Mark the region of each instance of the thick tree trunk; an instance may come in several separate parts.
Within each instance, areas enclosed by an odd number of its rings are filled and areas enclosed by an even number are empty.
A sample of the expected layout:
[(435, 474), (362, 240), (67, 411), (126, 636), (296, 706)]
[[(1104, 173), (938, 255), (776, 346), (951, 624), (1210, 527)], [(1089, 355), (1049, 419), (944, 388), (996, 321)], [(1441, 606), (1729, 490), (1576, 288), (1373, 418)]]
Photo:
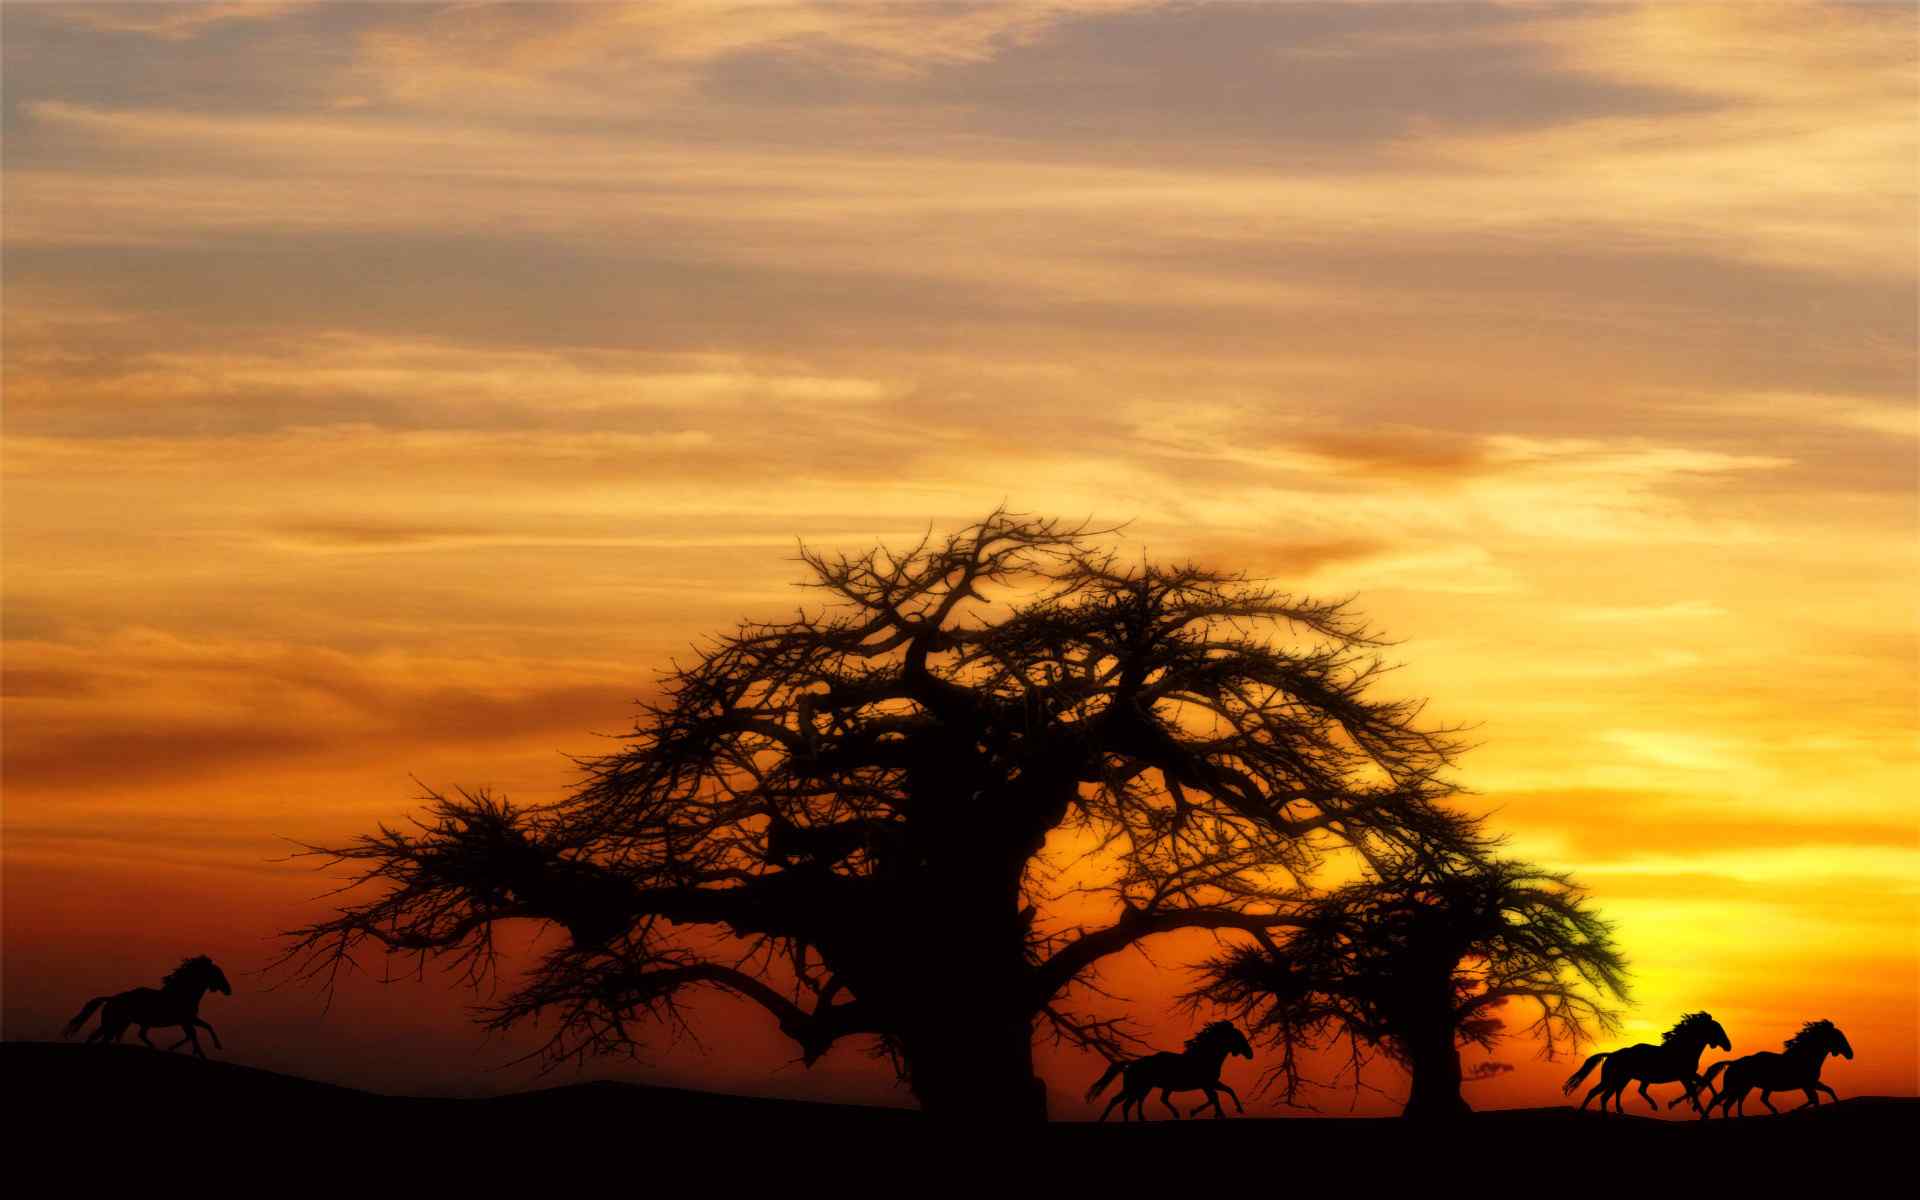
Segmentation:
[[(899, 993), (900, 1041), (910, 1085), (925, 1112), (945, 1122), (1039, 1124), (1048, 1118), (1045, 1086), (1034, 1073), (1032, 1040), (1037, 1013), (1033, 968), (1026, 954), (1032, 914), (1022, 912), (1020, 883), (1028, 860), (1042, 846), (1047, 822), (1034, 820), (1031, 796), (990, 792), (961, 775), (945, 774), (916, 788), (919, 815), (912, 829), (926, 863), (910, 904), (912, 939), (904, 952), (923, 956), (910, 972), (911, 984)], [(900, 978), (900, 959), (894, 959), (894, 978)]]
[(924, 1112), (944, 1122), (983, 1124), (1033, 1124), (1047, 1121), (1046, 1087), (1034, 1074), (1031, 1020), (986, 1021), (976, 1009), (965, 1022), (938, 1022), (918, 1028), (901, 1039), (909, 1070), (909, 1083)]
[(1429, 1025), (1411, 1033), (1405, 1043), (1412, 1080), (1409, 1098), (1402, 1115), (1410, 1119), (1429, 1120), (1459, 1118), (1473, 1111), (1462, 1095), (1462, 1069), (1454, 1030), (1450, 1026)]
[(990, 875), (976, 867), (973, 872), (942, 871), (922, 910), (919, 925), (927, 958), (918, 971), (903, 1017), (901, 1042), (913, 1091), (928, 1115), (967, 1122), (1029, 1123), (1046, 1121), (1045, 1090), (1034, 1073), (1032, 1042), (1036, 1017), (1033, 971), (1026, 957), (1027, 924), (1019, 909), (1018, 876), (1009, 870)]
[(1047, 1117), (1044, 1087), (1035, 1075), (1032, 1045), (1036, 1016), (1032, 969), (1025, 958), (1025, 927), (1014, 904), (1018, 892), (1008, 887), (1002, 895), (972, 897), (973, 904), (953, 904), (954, 893), (947, 894), (948, 906), (924, 926), (945, 932), (922, 943), (925, 956), (902, 1006), (901, 1045), (911, 1087), (925, 1112), (943, 1120), (994, 1123), (1043, 1123)]

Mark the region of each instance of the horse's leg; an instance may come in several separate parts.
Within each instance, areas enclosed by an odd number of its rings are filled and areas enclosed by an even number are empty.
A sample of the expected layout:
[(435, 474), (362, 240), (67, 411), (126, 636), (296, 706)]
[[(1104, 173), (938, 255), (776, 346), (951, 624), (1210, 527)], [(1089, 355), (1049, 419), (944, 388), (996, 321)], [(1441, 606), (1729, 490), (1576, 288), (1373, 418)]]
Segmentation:
[(1696, 1075), (1689, 1085), (1689, 1097), (1696, 1112), (1700, 1112), (1702, 1108), (1702, 1095), (1706, 1098), (1706, 1103), (1709, 1107), (1718, 1096), (1711, 1084), (1706, 1082), (1704, 1078)]
[(1208, 1101), (1214, 1101), (1216, 1100), (1212, 1087), (1203, 1087), (1202, 1090), (1206, 1092), (1206, 1099), (1196, 1106), (1189, 1114), (1190, 1117), (1195, 1117), (1208, 1106)]
[(117, 1043), (123, 1039), (129, 1024), (117, 1007), (111, 1003), (101, 1011), (101, 1023), (97, 1031), (89, 1039), (89, 1043), (97, 1042), (101, 1044)]
[(1174, 1119), (1179, 1120), (1181, 1115), (1178, 1109), (1171, 1100), (1171, 1087), (1163, 1087), (1161, 1090), (1161, 1097), (1164, 1105), (1172, 1112)]
[(1761, 1089), (1761, 1098), (1762, 1102), (1771, 1113), (1778, 1115), (1779, 1111), (1771, 1102), (1771, 1089)]
[(1603, 1068), (1595, 1090), (1598, 1094), (1600, 1112), (1607, 1111), (1609, 1102), (1625, 1084), (1618, 1071), (1614, 1069), (1614, 1062), (1610, 1060)]
[(194, 1025), (190, 1023), (184, 1027), (188, 1040), (191, 1044), (195, 1056), (202, 1059), (206, 1058), (204, 1050), (198, 1040), (197, 1031)]
[(1214, 1085), (1221, 1090), (1226, 1092), (1234, 1101), (1238, 1112), (1244, 1115), (1244, 1107), (1241, 1102), (1240, 1099), (1231, 1087), (1223, 1082), (1218, 1082)]
[(1653, 1099), (1648, 1091), (1648, 1081), (1643, 1079), (1638, 1082), (1638, 1090), (1642, 1097), (1649, 1102), (1651, 1108), (1657, 1113), (1660, 1107), (1658, 1103)]
[(199, 1026), (205, 1028), (212, 1038), (217, 1049), (225, 1049), (212, 1025), (203, 1019), (196, 1018), (195, 1023)]
[(1115, 1106), (1119, 1105), (1125, 1097), (1125, 1093), (1123, 1089), (1122, 1091), (1114, 1095), (1100, 1116), (1099, 1121), (1104, 1122), (1112, 1112)]
[(1743, 1084), (1736, 1086), (1730, 1080), (1720, 1096), (1719, 1103), (1722, 1119), (1731, 1119), (1735, 1114), (1735, 1105), (1743, 1103), (1748, 1090), (1748, 1085)]
[(1820, 1081), (1816, 1080), (1811, 1086), (1816, 1089), (1826, 1092), (1832, 1099), (1835, 1103), (1839, 1103), (1839, 1098), (1832, 1088)]
[(149, 1026), (143, 1024), (138, 1027), (138, 1036), (140, 1040), (150, 1048), (158, 1049), (148, 1036)]
[[(1585, 1111), (1588, 1105), (1602, 1092), (1606, 1085), (1604, 1081), (1597, 1083), (1586, 1095), (1581, 1104), (1578, 1111)], [(1601, 1111), (1605, 1109), (1604, 1099), (1601, 1104)]]
[(1807, 1103), (1800, 1107), (1816, 1107), (1819, 1103), (1818, 1095), (1813, 1086), (1809, 1086), (1802, 1089), (1807, 1098)]

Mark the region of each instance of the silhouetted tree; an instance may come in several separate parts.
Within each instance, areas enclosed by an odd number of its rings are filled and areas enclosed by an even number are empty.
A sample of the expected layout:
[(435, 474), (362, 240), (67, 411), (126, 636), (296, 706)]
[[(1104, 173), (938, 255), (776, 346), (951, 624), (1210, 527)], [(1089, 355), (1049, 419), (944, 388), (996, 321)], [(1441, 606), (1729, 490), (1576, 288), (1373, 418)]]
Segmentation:
[(800, 551), (827, 608), (775, 624), (745, 624), (669, 674), (621, 752), (583, 761), (581, 786), (555, 805), (520, 809), (483, 792), (434, 795), (427, 819), (318, 853), (352, 865), (380, 894), (292, 935), (291, 964), (328, 980), (363, 946), (451, 959), (477, 983), (492, 970), (492, 924), (520, 917), (555, 923), (569, 934), (487, 1018), (502, 1029), (544, 1013), (560, 1018), (547, 1052), (560, 1058), (637, 1045), (641, 1016), (679, 1021), (675, 1000), (697, 985), (729, 992), (764, 1006), (810, 1064), (843, 1038), (873, 1034), (930, 1114), (1044, 1119), (1046, 1098), (1031, 1065), (1036, 1028), (1113, 1055), (1126, 1031), (1064, 1007), (1100, 960), (1152, 936), (1187, 929), (1261, 931), (1297, 921), (1301, 884), (1332, 845), (1359, 845), (1372, 854), (1473, 842), (1473, 824), (1446, 805), (1453, 733), (1420, 726), (1418, 702), (1375, 698), (1379, 644), (1342, 603), (1296, 599), (1243, 577), (1190, 566), (1126, 565), (1096, 544), (1108, 531), (998, 513), (946, 539), (848, 557)]
[(1607, 996), (1626, 997), (1625, 961), (1612, 940), (1612, 927), (1589, 908), (1582, 890), (1567, 877), (1508, 860), (1472, 855), (1405, 853), (1375, 860), (1376, 876), (1333, 890), (1282, 943), (1260, 932), (1255, 945), (1234, 947), (1204, 964), (1204, 984), (1186, 997), (1190, 1004), (1211, 1004), (1230, 1010), (1282, 1056), (1264, 1082), (1283, 1082), (1287, 1101), (1296, 1101), (1302, 1078), (1298, 1054), (1347, 1041), (1356, 1088), (1367, 1053), (1381, 1050), (1412, 1074), (1406, 1117), (1437, 1117), (1466, 1113), (1459, 1048), (1471, 1043), (1488, 1049), (1507, 1032), (1496, 1012), (1515, 1000), (1534, 1006), (1538, 1016), (1524, 1030), (1543, 1041), (1546, 1058), (1617, 1025), (1617, 1015), (1602, 1003)]

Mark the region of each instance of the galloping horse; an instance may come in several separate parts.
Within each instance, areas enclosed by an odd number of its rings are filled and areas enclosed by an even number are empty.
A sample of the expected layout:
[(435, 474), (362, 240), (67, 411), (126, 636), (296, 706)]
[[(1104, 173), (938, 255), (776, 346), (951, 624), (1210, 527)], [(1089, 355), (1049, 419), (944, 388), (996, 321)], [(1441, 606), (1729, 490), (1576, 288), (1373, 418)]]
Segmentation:
[(196, 1027), (207, 1029), (217, 1048), (223, 1048), (211, 1024), (197, 1016), (199, 1003), (209, 989), (231, 996), (231, 986), (221, 969), (205, 955), (185, 960), (163, 980), (161, 988), (138, 988), (113, 995), (92, 998), (66, 1028), (63, 1035), (70, 1037), (82, 1027), (97, 1008), (103, 1007), (100, 1026), (85, 1040), (89, 1044), (120, 1041), (129, 1026), (138, 1026), (138, 1036), (145, 1045), (157, 1049), (148, 1037), (149, 1028), (176, 1026), (182, 1028), (187, 1036), (167, 1048), (171, 1051), (191, 1041), (195, 1055), (206, 1057), (197, 1038)]
[(1567, 1080), (1562, 1090), (1570, 1094), (1598, 1064), (1605, 1060), (1600, 1081), (1583, 1099), (1580, 1110), (1599, 1095), (1603, 1112), (1611, 1096), (1617, 1112), (1625, 1112), (1621, 1097), (1628, 1084), (1638, 1080), (1638, 1091), (1657, 1112), (1660, 1107), (1647, 1091), (1648, 1083), (1681, 1082), (1686, 1088), (1686, 1097), (1699, 1107), (1695, 1085), (1700, 1082), (1698, 1060), (1707, 1046), (1730, 1050), (1730, 1042), (1723, 1028), (1705, 1011), (1687, 1014), (1663, 1036), (1661, 1045), (1637, 1044), (1618, 1051), (1595, 1054)]
[(1724, 1116), (1744, 1115), (1744, 1101), (1749, 1091), (1757, 1087), (1769, 1112), (1779, 1113), (1769, 1098), (1772, 1091), (1802, 1090), (1807, 1097), (1807, 1107), (1819, 1104), (1817, 1089), (1825, 1091), (1837, 1102), (1837, 1094), (1817, 1078), (1827, 1056), (1837, 1054), (1851, 1060), (1854, 1054), (1844, 1034), (1829, 1019), (1806, 1023), (1799, 1032), (1785, 1042), (1784, 1053), (1762, 1052), (1714, 1064), (1703, 1077), (1708, 1086), (1723, 1069), (1726, 1074), (1719, 1095), (1711, 1099), (1701, 1115), (1703, 1120), (1709, 1118), (1717, 1105)]
[(1188, 1040), (1182, 1053), (1161, 1052), (1136, 1060), (1116, 1061), (1085, 1095), (1093, 1101), (1116, 1076), (1125, 1075), (1122, 1088), (1099, 1117), (1103, 1122), (1116, 1104), (1121, 1106), (1123, 1120), (1131, 1120), (1131, 1112), (1137, 1105), (1144, 1121), (1144, 1102), (1151, 1091), (1159, 1087), (1163, 1101), (1178, 1120), (1181, 1114), (1169, 1097), (1173, 1091), (1204, 1090), (1208, 1099), (1192, 1111), (1195, 1116), (1211, 1102), (1217, 1118), (1225, 1117), (1216, 1093), (1224, 1090), (1235, 1102), (1237, 1111), (1245, 1112), (1235, 1091), (1218, 1078), (1225, 1059), (1230, 1054), (1252, 1059), (1252, 1049), (1243, 1035), (1230, 1021), (1214, 1021)]

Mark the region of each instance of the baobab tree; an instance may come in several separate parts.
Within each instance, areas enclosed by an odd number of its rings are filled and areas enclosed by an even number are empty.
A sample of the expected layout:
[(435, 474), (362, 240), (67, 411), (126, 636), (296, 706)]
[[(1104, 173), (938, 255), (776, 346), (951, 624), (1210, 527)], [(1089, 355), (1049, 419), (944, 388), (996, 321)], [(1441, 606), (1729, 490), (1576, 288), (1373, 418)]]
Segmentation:
[(1455, 732), (1422, 724), (1419, 701), (1378, 697), (1379, 643), (1344, 603), (1298, 599), (1237, 573), (1122, 561), (1100, 543), (1115, 531), (1000, 513), (944, 538), (849, 556), (800, 551), (825, 607), (774, 624), (745, 623), (669, 674), (619, 752), (581, 761), (581, 783), (559, 803), (523, 809), (481, 791), (434, 795), (426, 818), (317, 853), (351, 866), (372, 894), (289, 936), (291, 966), (326, 979), (365, 949), (451, 960), (478, 982), (493, 969), (492, 927), (516, 918), (550, 922), (568, 933), (485, 1018), (499, 1029), (542, 1015), (559, 1018), (547, 1052), (562, 1057), (634, 1046), (694, 988), (718, 989), (761, 1005), (810, 1064), (843, 1039), (875, 1038), (930, 1115), (1044, 1120), (1045, 1094), (1033, 1071), (1032, 1043), (1040, 1030), (1112, 1053), (1116, 1026), (1075, 1012), (1075, 994), (1107, 956), (1175, 930), (1261, 932), (1301, 921), (1306, 882), (1334, 846), (1375, 854), (1473, 843), (1475, 827), (1449, 804)]
[(1584, 891), (1567, 876), (1498, 857), (1410, 852), (1374, 858), (1374, 876), (1335, 889), (1308, 909), (1283, 942), (1257, 930), (1252, 943), (1235, 946), (1204, 964), (1202, 985), (1187, 996), (1188, 1004), (1219, 1006), (1245, 1022), (1280, 1057), (1263, 1082), (1281, 1084), (1292, 1102), (1303, 1082), (1299, 1054), (1347, 1041), (1356, 1089), (1366, 1055), (1382, 1051), (1411, 1073), (1406, 1117), (1445, 1117), (1471, 1111), (1462, 1094), (1461, 1045), (1489, 1048), (1510, 1032), (1501, 1016), (1511, 1009), (1530, 1015), (1521, 1032), (1541, 1040), (1546, 1058), (1617, 1026), (1617, 1014), (1604, 1002), (1626, 997), (1625, 963), (1613, 940), (1612, 927), (1589, 907)]

